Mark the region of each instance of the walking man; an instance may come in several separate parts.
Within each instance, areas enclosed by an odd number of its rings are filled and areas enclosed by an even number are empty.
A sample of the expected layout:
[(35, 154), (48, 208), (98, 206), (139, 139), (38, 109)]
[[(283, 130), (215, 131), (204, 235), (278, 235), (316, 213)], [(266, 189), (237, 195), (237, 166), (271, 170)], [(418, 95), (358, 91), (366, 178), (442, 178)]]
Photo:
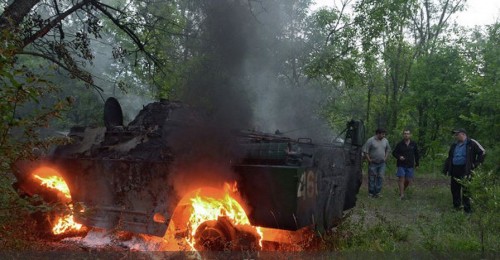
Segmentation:
[(468, 137), (465, 129), (461, 128), (452, 131), (456, 141), (450, 147), (443, 172), (451, 176), (451, 190), (454, 208), (459, 210), (463, 204), (463, 210), (467, 213), (471, 213), (470, 197), (466, 188), (457, 181), (472, 177), (471, 176), (472, 170), (479, 166), (484, 161), (485, 149), (475, 140)]
[(380, 194), (382, 188), (384, 175), (386, 166), (386, 162), (388, 155), (390, 152), (390, 146), (388, 140), (385, 138), (386, 134), (386, 130), (382, 128), (378, 128), (375, 133), (375, 136), (371, 137), (367, 141), (364, 145), (362, 150), (365, 157), (369, 164), (368, 167), (368, 181), (369, 195), (374, 198), (378, 198)]
[(407, 129), (403, 131), (403, 140), (398, 143), (392, 153), (392, 155), (396, 158), (397, 162), (397, 173), (400, 198), (402, 200), (404, 197), (404, 192), (410, 184), (413, 179), (415, 170), (419, 165), (419, 155), (417, 145), (418, 144), (411, 139), (411, 131)]

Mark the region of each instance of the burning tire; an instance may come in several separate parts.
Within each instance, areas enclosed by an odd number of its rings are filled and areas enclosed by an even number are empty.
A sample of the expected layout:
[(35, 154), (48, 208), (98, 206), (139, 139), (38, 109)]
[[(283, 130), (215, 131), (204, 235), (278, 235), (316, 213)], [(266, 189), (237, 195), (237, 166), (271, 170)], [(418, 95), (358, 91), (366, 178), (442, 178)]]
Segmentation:
[(256, 251), (262, 249), (259, 244), (260, 236), (251, 225), (233, 225), (228, 217), (220, 217), (216, 220), (212, 220), (204, 222), (198, 227), (194, 236), (195, 246), (196, 250), (201, 251)]
[(23, 164), (21, 161), (17, 166), (22, 168), (24, 175), (18, 174), (18, 181), (13, 184), (13, 188), (18, 193), (20, 197), (28, 199), (34, 207), (45, 205), (30, 215), (36, 222), (37, 229), (41, 235), (45, 237), (50, 236), (58, 237), (65, 236), (69, 234), (80, 233), (82, 225), (73, 221), (73, 206), (68, 186), (60, 173), (53, 168), (47, 167), (40, 164)]
[(231, 250), (231, 244), (234, 244), (236, 233), (235, 229), (227, 219), (223, 217), (216, 220), (207, 221), (201, 224), (197, 229), (194, 237), (195, 241), (195, 248), (200, 251), (204, 250), (217, 251)]

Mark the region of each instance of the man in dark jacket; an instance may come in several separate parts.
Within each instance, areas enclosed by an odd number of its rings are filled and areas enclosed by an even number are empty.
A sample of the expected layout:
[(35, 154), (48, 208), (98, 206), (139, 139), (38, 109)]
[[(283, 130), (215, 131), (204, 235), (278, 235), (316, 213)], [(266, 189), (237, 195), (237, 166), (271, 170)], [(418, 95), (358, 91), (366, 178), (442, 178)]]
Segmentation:
[(414, 171), (419, 165), (419, 155), (417, 146), (416, 142), (411, 140), (411, 131), (407, 129), (403, 131), (403, 140), (398, 143), (392, 153), (392, 155), (396, 158), (397, 162), (397, 172), (396, 174), (399, 179), (398, 183), (399, 185), (400, 199), (404, 199), (404, 192), (407, 188), (413, 179), (414, 175)]
[(451, 176), (451, 192), (455, 209), (460, 209), (461, 205), (467, 214), (471, 212), (470, 199), (468, 192), (458, 181), (466, 178), (470, 178), (473, 170), (477, 167), (484, 161), (485, 149), (475, 140), (467, 137), (466, 129), (460, 128), (452, 131), (456, 140), (450, 147), (443, 172)]

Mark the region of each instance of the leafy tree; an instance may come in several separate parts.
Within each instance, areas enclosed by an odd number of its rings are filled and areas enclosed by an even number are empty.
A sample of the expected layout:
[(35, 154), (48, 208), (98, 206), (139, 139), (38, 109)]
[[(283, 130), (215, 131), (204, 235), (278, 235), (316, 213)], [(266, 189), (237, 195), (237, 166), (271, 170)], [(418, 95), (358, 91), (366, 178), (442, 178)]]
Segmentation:
[(500, 51), (498, 47), (500, 43), (500, 23), (497, 22), (487, 28), (486, 35), (482, 35), (478, 32), (474, 35), (478, 41), (474, 45), (470, 47), (471, 51), (467, 55), (472, 58), (471, 64), (476, 66), (472, 68), (471, 87), (471, 94), (475, 97), (471, 102), (470, 114), (464, 117), (474, 129), (477, 129), (476, 133), (484, 139), (487, 145), (496, 145), (500, 140), (499, 135), (491, 135), (491, 130), (500, 128), (500, 106), (497, 101), (500, 96), (500, 62), (497, 57), (500, 57)]
[(363, 88), (370, 80), (375, 81), (376, 79), (368, 77), (365, 69), (360, 65), (364, 56), (359, 52), (357, 44), (358, 34), (351, 16), (347, 12), (349, 1), (345, 1), (340, 6), (329, 9), (322, 9), (313, 14), (309, 20), (309, 28), (307, 34), (308, 43), (311, 47), (308, 53), (309, 57), (305, 70), (309, 78), (316, 80), (324, 88), (330, 88), (332, 93), (326, 106), (324, 112), (333, 124), (339, 126), (343, 124), (347, 118), (363, 118), (364, 107), (359, 105), (364, 103), (365, 98)]
[[(110, 40), (114, 46), (113, 54), (117, 61), (114, 65), (119, 68), (120, 72), (114, 75), (119, 81), (118, 88), (128, 93), (134, 93), (144, 96), (153, 96), (157, 98), (178, 98), (180, 87), (184, 85), (189, 64), (195, 62), (197, 55), (199, 28), (194, 27), (193, 24), (199, 24), (200, 14), (195, 3), (188, 0), (175, 1), (130, 1), (126, 5), (116, 0), (116, 5), (121, 7), (123, 15), (128, 14), (124, 19), (123, 23), (133, 28), (137, 37), (144, 43), (144, 49), (139, 48), (133, 38), (129, 37), (129, 33), (120, 26), (113, 26), (113, 20), (105, 22), (106, 27), (112, 36)], [(151, 55), (140, 55), (144, 51)]]
[[(0, 170), (3, 172), (10, 168), (10, 163), (17, 159), (22, 158), (32, 157), (31, 150), (35, 147), (46, 148), (52, 141), (39, 139), (39, 128), (46, 127), (52, 118), (59, 116), (64, 107), (70, 100), (55, 101), (51, 106), (46, 106), (40, 103), (41, 99), (46, 98), (56, 92), (57, 88), (49, 82), (33, 73), (29, 68), (13, 66), (14, 62), (12, 54), (16, 46), (6, 46), (6, 48), (0, 49), (0, 57), (2, 66), (0, 66), (0, 93), (2, 97), (0, 100), (0, 112), (2, 115), (2, 123), (0, 127), (0, 157), (1, 165)], [(23, 110), (29, 110), (29, 113), (22, 113)], [(3, 34), (9, 38), (10, 34)]]
[(432, 55), (424, 56), (419, 59), (413, 67), (413, 78), (411, 82), (411, 94), (406, 97), (407, 107), (414, 108), (407, 112), (410, 116), (408, 119), (417, 123), (419, 142), (420, 147), (424, 155), (429, 152), (433, 154), (438, 153), (442, 148), (441, 143), (448, 141), (443, 137), (449, 137), (451, 129), (458, 124), (457, 119), (457, 115), (466, 114), (471, 97), (467, 90), (467, 86), (464, 81), (465, 67), (465, 61), (457, 49), (450, 46), (444, 46)]
[[(440, 40), (449, 22), (450, 17), (463, 8), (464, 0), (434, 1), (426, 1), (403, 0), (401, 1), (386, 1), (382, 2), (370, 1), (363, 1), (355, 8), (359, 13), (357, 20), (362, 29), (362, 41), (365, 49), (378, 47), (385, 64), (386, 92), (387, 119), (386, 126), (392, 130), (397, 126), (401, 97), (407, 93), (411, 76), (410, 72), (415, 61), (419, 56), (432, 53), (436, 45)], [(414, 38), (414, 42), (410, 43), (408, 39)]]
[(142, 54), (141, 63), (143, 67), (153, 66), (161, 70), (162, 62), (147, 48), (155, 42), (150, 42), (147, 36), (148, 28), (157, 20), (137, 15), (134, 7), (141, 6), (139, 2), (129, 1), (121, 4), (121, 1), (113, 2), (88, 0), (74, 1), (15, 0), (5, 7), (4, 11), (0, 17), (0, 30), (13, 32), (15, 36), (6, 40), (11, 41), (11, 45), (16, 47), (13, 51), (13, 55), (26, 55), (47, 59), (56, 64), (61, 68), (69, 72), (72, 77), (79, 79), (98, 90), (103, 90), (96, 85), (91, 74), (83, 68), (86, 63), (92, 63), (95, 54), (92, 49), (91, 39), (101, 39), (103, 35), (105, 20), (112, 24), (128, 37), (134, 48), (126, 49), (122, 46), (116, 46), (114, 53), (117, 57), (125, 54), (138, 56)]
[[(0, 113), (3, 117), (0, 126), (0, 200), (2, 204), (2, 213), (0, 217), (0, 224), (4, 226), (19, 220), (17, 217), (40, 210), (47, 210), (46, 205), (41, 202), (39, 197), (35, 197), (25, 200), (18, 197), (12, 186), (12, 175), (8, 174), (12, 163), (18, 160), (35, 158), (48, 149), (51, 145), (65, 142), (66, 138), (45, 137), (43, 131), (53, 119), (59, 117), (66, 107), (72, 103), (71, 99), (58, 99), (53, 97), (58, 95), (59, 88), (39, 75), (41, 70), (47, 75), (55, 70), (43, 63), (26, 62), (24, 66), (19, 66), (13, 54), (17, 51), (16, 46), (7, 44), (14, 41), (8, 41), (16, 36), (9, 32), (3, 32), (3, 36), (6, 43), (0, 50), (0, 97)], [(52, 100), (46, 103), (45, 100)]]

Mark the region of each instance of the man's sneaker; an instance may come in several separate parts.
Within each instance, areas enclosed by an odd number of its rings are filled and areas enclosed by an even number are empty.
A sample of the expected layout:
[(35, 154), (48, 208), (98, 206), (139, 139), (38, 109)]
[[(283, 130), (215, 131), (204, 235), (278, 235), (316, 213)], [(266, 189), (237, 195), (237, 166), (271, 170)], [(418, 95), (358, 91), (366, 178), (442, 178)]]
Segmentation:
[(372, 196), (375, 198), (380, 198), (383, 196), (380, 194), (376, 194)]

